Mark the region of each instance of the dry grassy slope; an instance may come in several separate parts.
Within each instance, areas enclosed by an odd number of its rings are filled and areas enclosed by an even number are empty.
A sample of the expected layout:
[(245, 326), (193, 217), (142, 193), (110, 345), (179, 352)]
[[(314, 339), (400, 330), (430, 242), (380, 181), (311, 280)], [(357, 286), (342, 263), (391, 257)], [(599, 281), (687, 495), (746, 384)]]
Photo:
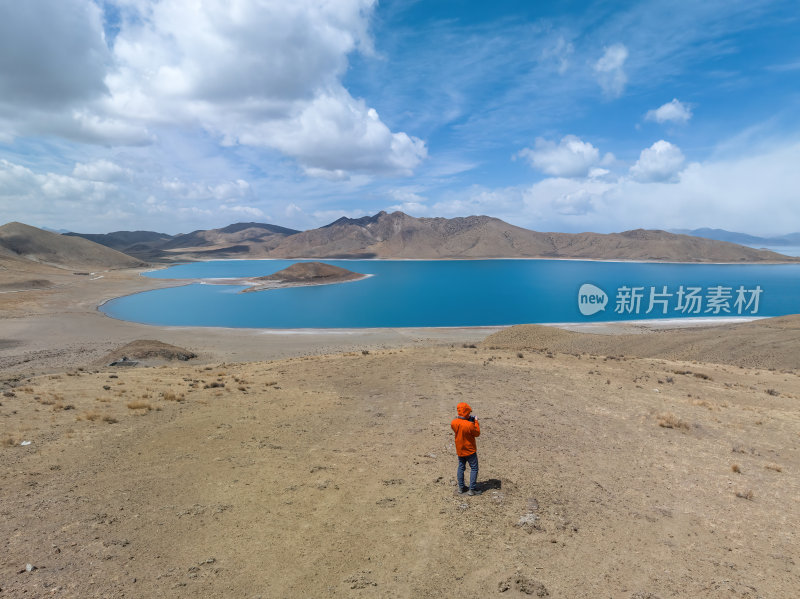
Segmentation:
[(17, 256), (26, 260), (60, 268), (94, 268), (133, 268), (143, 266), (143, 262), (112, 249), (79, 237), (66, 236), (46, 231), (17, 222), (13, 222), (0, 226), (0, 246), (6, 256)]
[(613, 335), (600, 335), (574, 332), (540, 325), (518, 325), (493, 334), (485, 339), (482, 346), (510, 349), (534, 349), (570, 353), (588, 353), (600, 355), (658, 358), (689, 361), (694, 360), (747, 367), (789, 369), (800, 368), (800, 316), (794, 315), (753, 321), (748, 323), (650, 332), (646, 334)]
[[(20, 380), (0, 408), (5, 446), (0, 446), (0, 581), (8, 597), (428, 597), (488, 597), (518, 597), (546, 589), (550, 597), (701, 597), (717, 599), (794, 596), (800, 585), (797, 563), (800, 512), (797, 470), (800, 466), (797, 374), (647, 359), (620, 360), (499, 350), (446, 347), (347, 354), (261, 363), (62, 374)], [(469, 499), (454, 494), (454, 454), (449, 422), (459, 400), (471, 402), (482, 424), (479, 448), (484, 496)], [(675, 429), (658, 426), (663, 413), (672, 413)], [(708, 378), (673, 374), (689, 366)]]

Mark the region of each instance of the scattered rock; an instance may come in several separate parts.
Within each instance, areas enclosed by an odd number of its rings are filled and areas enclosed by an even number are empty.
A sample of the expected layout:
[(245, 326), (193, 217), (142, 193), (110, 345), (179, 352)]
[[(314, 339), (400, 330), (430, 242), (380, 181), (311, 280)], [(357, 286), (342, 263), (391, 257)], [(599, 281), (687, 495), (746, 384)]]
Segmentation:
[(371, 570), (367, 570), (363, 571), (360, 571), (346, 579), (345, 582), (351, 584), (350, 589), (363, 589), (372, 586), (377, 586), (377, 584), (371, 577)]
[(545, 586), (541, 583), (525, 576), (518, 573), (499, 583), (498, 588), (500, 593), (506, 592), (510, 590), (515, 590), (522, 594), (531, 595), (539, 597), (548, 597), (549, 593)]

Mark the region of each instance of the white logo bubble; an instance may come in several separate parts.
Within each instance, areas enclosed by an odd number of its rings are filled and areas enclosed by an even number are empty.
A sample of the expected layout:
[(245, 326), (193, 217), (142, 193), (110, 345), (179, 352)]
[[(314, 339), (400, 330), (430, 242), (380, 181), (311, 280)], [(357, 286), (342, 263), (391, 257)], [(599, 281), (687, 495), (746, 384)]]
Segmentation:
[(608, 296), (603, 290), (591, 284), (585, 283), (580, 288), (578, 294), (578, 306), (582, 315), (586, 316), (590, 316), (605, 309), (608, 301)]

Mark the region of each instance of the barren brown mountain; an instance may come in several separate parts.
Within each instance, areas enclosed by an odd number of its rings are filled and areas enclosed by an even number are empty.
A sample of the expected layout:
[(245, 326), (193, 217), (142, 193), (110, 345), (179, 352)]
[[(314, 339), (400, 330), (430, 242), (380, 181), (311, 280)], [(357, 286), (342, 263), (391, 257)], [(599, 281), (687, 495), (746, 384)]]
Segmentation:
[(81, 269), (103, 269), (132, 268), (144, 266), (143, 262), (120, 252), (85, 239), (57, 234), (16, 222), (0, 225), (0, 256), (7, 258), (19, 258), (44, 265), (60, 268)]
[(582, 233), (578, 234), (534, 232), (488, 216), (473, 216), (462, 218), (415, 218), (400, 212), (381, 212), (373, 216), (356, 219), (342, 218), (327, 226), (287, 237), (268, 253), (274, 257), (292, 258), (301, 257), (396, 258), (424, 259), (429, 258), (564, 258), (602, 260), (643, 260), (689, 262), (787, 262), (800, 260), (764, 250), (757, 250), (734, 244), (658, 231), (635, 230), (617, 234)]
[[(415, 218), (401, 212), (382, 213), (357, 219), (343, 218), (323, 227), (302, 232), (262, 223), (239, 223), (219, 229), (203, 230), (172, 237), (148, 232), (119, 232), (105, 236), (87, 236), (143, 259), (155, 261), (198, 260), (217, 258), (355, 258), (444, 259), (493, 258), (529, 258), (695, 262), (796, 262), (800, 259), (726, 242), (653, 230), (637, 230), (611, 234), (583, 233), (578, 234), (537, 232), (522, 228), (488, 216), (474, 216), (454, 218)], [(124, 244), (136, 239), (141, 240), (131, 245)]]

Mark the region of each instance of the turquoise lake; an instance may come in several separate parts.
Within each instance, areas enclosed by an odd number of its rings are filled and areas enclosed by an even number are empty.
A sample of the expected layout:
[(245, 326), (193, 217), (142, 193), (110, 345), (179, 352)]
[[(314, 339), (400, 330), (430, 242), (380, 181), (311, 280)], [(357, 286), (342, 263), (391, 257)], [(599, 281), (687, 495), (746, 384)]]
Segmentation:
[[(145, 292), (108, 301), (100, 309), (113, 318), (155, 325), (269, 328), (273, 329), (490, 326), (526, 323), (589, 322), (675, 318), (761, 317), (800, 313), (800, 265), (711, 265), (532, 260), (394, 261), (388, 260), (328, 260), (324, 262), (373, 276), (356, 282), (241, 293), (242, 286), (194, 284)], [(298, 260), (232, 260), (183, 264), (146, 274), (151, 277), (185, 279), (264, 276), (285, 268)]]

